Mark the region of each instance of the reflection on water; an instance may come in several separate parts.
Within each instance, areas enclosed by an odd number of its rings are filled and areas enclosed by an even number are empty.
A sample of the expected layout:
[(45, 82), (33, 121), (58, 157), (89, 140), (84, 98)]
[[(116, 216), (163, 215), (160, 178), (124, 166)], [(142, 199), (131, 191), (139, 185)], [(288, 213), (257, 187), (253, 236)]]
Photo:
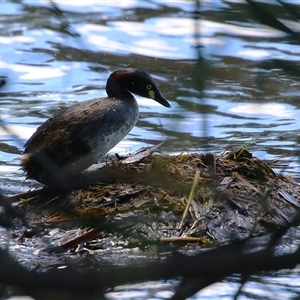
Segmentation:
[[(172, 152), (203, 150), (220, 151), (229, 144), (239, 145), (251, 142), (250, 150), (259, 152), (261, 158), (268, 159), (276, 158), (294, 161), (295, 138), (298, 134), (296, 121), (299, 116), (297, 105), (297, 78), (285, 76), (284, 72), (275, 68), (261, 69), (258, 60), (280, 57), (287, 60), (297, 60), (297, 46), (285, 43), (285, 34), (268, 26), (253, 22), (245, 23), (234, 21), (232, 13), (225, 14), (211, 14), (223, 8), (221, 3), (214, 5), (203, 3), (201, 9), (204, 16), (199, 25), (201, 36), (198, 41), (193, 33), (196, 27), (191, 8), (191, 1), (165, 5), (160, 1), (130, 1), (121, 7), (107, 4), (103, 6), (93, 0), (89, 8), (57, 1), (58, 5), (65, 11), (72, 30), (81, 36), (76, 37), (61, 32), (61, 20), (55, 18), (44, 2), (29, 4), (6, 4), (7, 13), (3, 18), (6, 25), (2, 30), (0, 41), (3, 45), (0, 51), (1, 76), (8, 76), (7, 84), (2, 91), (2, 102), (1, 113), (7, 127), (11, 129), (18, 139), (2, 131), (0, 135), (2, 143), (17, 147), (20, 154), (23, 144), (39, 125), (56, 111), (75, 102), (105, 95), (104, 86), (109, 73), (117, 68), (132, 67), (146, 68), (160, 83), (161, 91), (172, 102), (172, 110), (167, 113), (157, 106), (143, 99), (138, 99), (141, 109), (141, 117), (138, 125), (118, 147), (118, 151), (133, 150), (169, 137), (164, 150)], [(2, 164), (17, 164), (11, 154), (2, 147), (0, 152)], [(201, 52), (209, 64), (201, 67), (196, 65), (197, 52), (194, 48), (201, 44)], [(231, 3), (232, 9), (240, 9), (248, 17), (245, 5)], [(281, 138), (282, 132), (295, 132), (289, 141)], [(200, 78), (206, 79), (205, 91), (201, 93)], [(294, 165), (287, 171), (295, 173), (299, 170)], [(11, 13), (16, 17), (12, 26)], [(22, 180), (21, 172), (16, 174)], [(90, 14), (87, 19), (87, 9)]]
[[(0, 49), (0, 79), (5, 78), (7, 84), (0, 90), (2, 127), (0, 131), (0, 175), (3, 183), (2, 190), (7, 194), (25, 191), (32, 183), (24, 182), (24, 177), (19, 168), (17, 158), (22, 151), (25, 142), (40, 124), (60, 108), (88, 99), (104, 96), (106, 79), (111, 72), (119, 68), (134, 67), (144, 68), (156, 78), (165, 97), (171, 102), (172, 108), (166, 112), (163, 108), (153, 102), (137, 97), (141, 110), (139, 123), (126, 138), (112, 152), (133, 151), (140, 147), (157, 143), (167, 138), (162, 150), (173, 153), (188, 151), (222, 151), (229, 145), (239, 145), (249, 144), (249, 149), (261, 159), (278, 160), (276, 168), (299, 178), (299, 163), (295, 153), (298, 143), (299, 130), (297, 122), (300, 116), (299, 94), (297, 65), (299, 61), (299, 43), (292, 41), (286, 33), (260, 23), (251, 13), (246, 2), (210, 1), (201, 1), (201, 22), (195, 23), (194, 2), (190, 0), (172, 1), (155, 0), (149, 1), (137, 0), (112, 2), (108, 1), (85, 0), (81, 1), (54, 1), (65, 13), (66, 20), (71, 24), (70, 32), (77, 33), (79, 37), (68, 34), (64, 21), (53, 14), (49, 3), (44, 1), (7, 2), (1, 6)], [(299, 30), (298, 23), (281, 19), (295, 30)], [(201, 64), (197, 62), (198, 50), (204, 59)], [(200, 35), (196, 36), (194, 30), (200, 27)]]
[[(290, 280), (284, 276), (277, 275), (277, 276), (264, 277), (262, 276), (258, 277), (254, 276), (245, 284), (238, 298), (241, 299), (292, 299), (295, 291), (299, 290), (299, 285), (296, 276), (291, 275)], [(106, 295), (108, 300), (127, 299), (140, 299), (144, 297), (146, 298), (149, 293), (153, 294), (155, 297), (150, 299), (168, 299), (173, 295), (174, 289), (179, 282), (174, 281), (169, 281), (165, 282), (149, 282), (118, 287), (112, 292), (110, 292)], [(233, 300), (240, 286), (240, 278), (237, 276), (230, 278), (226, 281), (214, 284), (204, 289), (195, 296), (195, 299), (208, 300), (216, 299), (229, 300)]]

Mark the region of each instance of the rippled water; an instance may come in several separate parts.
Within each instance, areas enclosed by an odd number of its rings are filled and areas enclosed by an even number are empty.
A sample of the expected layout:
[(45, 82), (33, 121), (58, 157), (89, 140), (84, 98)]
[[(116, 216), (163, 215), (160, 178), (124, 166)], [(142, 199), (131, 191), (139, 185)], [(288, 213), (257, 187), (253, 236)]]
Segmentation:
[[(47, 1), (31, 1), (7, 1), (1, 4), (0, 46), (0, 77), (7, 81), (0, 94), (1, 107), (0, 160), (1, 191), (10, 194), (26, 191), (36, 183), (25, 181), (17, 160), (26, 141), (40, 124), (60, 108), (87, 99), (104, 96), (106, 79), (111, 72), (119, 68), (134, 67), (144, 68), (155, 77), (165, 97), (171, 101), (172, 109), (167, 109), (150, 100), (137, 97), (141, 111), (139, 123), (132, 131), (112, 152), (127, 152), (168, 139), (161, 150), (172, 153), (187, 151), (223, 151), (230, 145), (239, 146), (249, 144), (249, 149), (261, 159), (276, 160), (276, 169), (299, 179), (299, 162), (296, 152), (298, 145), (300, 108), (298, 83), (299, 41), (284, 32), (263, 24), (244, 1), (201, 1), (201, 21), (196, 21), (194, 1), (188, 0), (173, 1), (155, 0), (99, 1), (95, 0), (75, 1), (54, 1), (65, 14), (66, 19), (54, 15)], [(299, 32), (300, 27), (295, 17), (281, 6), (274, 3), (266, 7), (292, 30)], [(70, 22), (72, 36), (64, 31), (64, 20)], [(199, 29), (199, 34), (195, 34), (195, 29)], [(299, 12), (300, 6), (294, 5)]]

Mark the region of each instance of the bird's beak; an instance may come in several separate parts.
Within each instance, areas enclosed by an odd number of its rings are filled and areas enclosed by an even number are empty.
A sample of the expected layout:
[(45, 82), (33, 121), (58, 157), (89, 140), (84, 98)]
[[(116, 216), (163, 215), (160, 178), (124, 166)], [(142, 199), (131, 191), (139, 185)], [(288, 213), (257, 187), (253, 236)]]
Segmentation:
[(150, 93), (152, 91), (149, 91), (149, 98), (153, 99), (154, 100), (162, 105), (166, 107), (171, 107), (170, 103), (160, 94), (156, 95), (153, 93), (151, 96)]

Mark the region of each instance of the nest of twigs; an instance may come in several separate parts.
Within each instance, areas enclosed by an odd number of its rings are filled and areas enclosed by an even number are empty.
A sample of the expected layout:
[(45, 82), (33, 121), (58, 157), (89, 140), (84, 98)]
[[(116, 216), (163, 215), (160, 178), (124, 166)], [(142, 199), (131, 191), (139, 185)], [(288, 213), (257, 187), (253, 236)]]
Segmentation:
[[(122, 229), (122, 234), (130, 235), (136, 239), (145, 239), (153, 238), (168, 241), (195, 241), (203, 243), (221, 242), (234, 238), (239, 238), (274, 227), (283, 225), (287, 222), (291, 221), (298, 206), (299, 185), (287, 177), (275, 173), (271, 166), (255, 157), (244, 148), (240, 149), (231, 149), (219, 155), (207, 154), (196, 154), (164, 155), (153, 149), (142, 149), (136, 153), (122, 160), (114, 158), (104, 164), (86, 172), (84, 179), (80, 178), (76, 181), (79, 187), (67, 192), (50, 191), (46, 188), (35, 192), (33, 199), (53, 204), (42, 208), (52, 211), (44, 215), (48, 221), (67, 219), (102, 220), (96, 227), (101, 227), (108, 220), (117, 222), (115, 228)], [(67, 204), (72, 204), (72, 213), (61, 210)], [(31, 208), (35, 205), (36, 201), (29, 201)], [(31, 213), (36, 218), (36, 213)]]

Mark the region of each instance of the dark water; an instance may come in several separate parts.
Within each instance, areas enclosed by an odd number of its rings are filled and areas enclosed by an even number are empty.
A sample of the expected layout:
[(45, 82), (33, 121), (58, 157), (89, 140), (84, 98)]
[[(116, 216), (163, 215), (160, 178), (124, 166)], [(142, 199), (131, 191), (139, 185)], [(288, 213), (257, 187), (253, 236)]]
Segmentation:
[[(87, 99), (104, 96), (106, 79), (111, 72), (120, 68), (137, 67), (146, 69), (157, 81), (164, 96), (171, 101), (172, 109), (167, 109), (150, 100), (137, 97), (140, 107), (140, 119), (137, 125), (131, 132), (112, 152), (127, 152), (168, 139), (161, 150), (172, 153), (191, 151), (223, 151), (230, 145), (239, 146), (249, 144), (249, 150), (263, 160), (276, 160), (275, 169), (299, 179), (299, 163), (296, 151), (298, 146), (300, 109), (298, 81), (299, 77), (299, 41), (296, 37), (263, 23), (245, 1), (224, 1), (200, 2), (201, 21), (196, 21), (194, 1), (185, 0), (177, 1), (97, 1), (87, 0), (83, 2), (56, 1), (57, 6), (64, 11), (66, 19), (54, 15), (49, 3), (44, 1), (8, 1), (1, 3), (0, 50), (0, 76), (8, 82), (1, 90), (0, 167), (1, 191), (7, 194), (19, 193), (39, 185), (25, 180), (17, 161), (25, 142), (40, 124), (60, 108)], [(292, 30), (299, 32), (300, 27), (294, 14), (274, 1), (264, 6)], [(220, 285), (202, 293), (201, 299), (219, 299)], [(226, 292), (221, 299), (228, 299), (237, 286), (229, 283), (219, 283)], [(264, 291), (256, 284), (257, 296)], [(300, 11), (300, 5), (294, 5), (294, 12)], [(278, 289), (276, 293), (286, 293), (285, 289)], [(64, 26), (66, 21), (70, 23), (70, 27)], [(271, 295), (263, 295), (268, 299), (272, 299)], [(125, 295), (122, 299), (132, 298)]]

